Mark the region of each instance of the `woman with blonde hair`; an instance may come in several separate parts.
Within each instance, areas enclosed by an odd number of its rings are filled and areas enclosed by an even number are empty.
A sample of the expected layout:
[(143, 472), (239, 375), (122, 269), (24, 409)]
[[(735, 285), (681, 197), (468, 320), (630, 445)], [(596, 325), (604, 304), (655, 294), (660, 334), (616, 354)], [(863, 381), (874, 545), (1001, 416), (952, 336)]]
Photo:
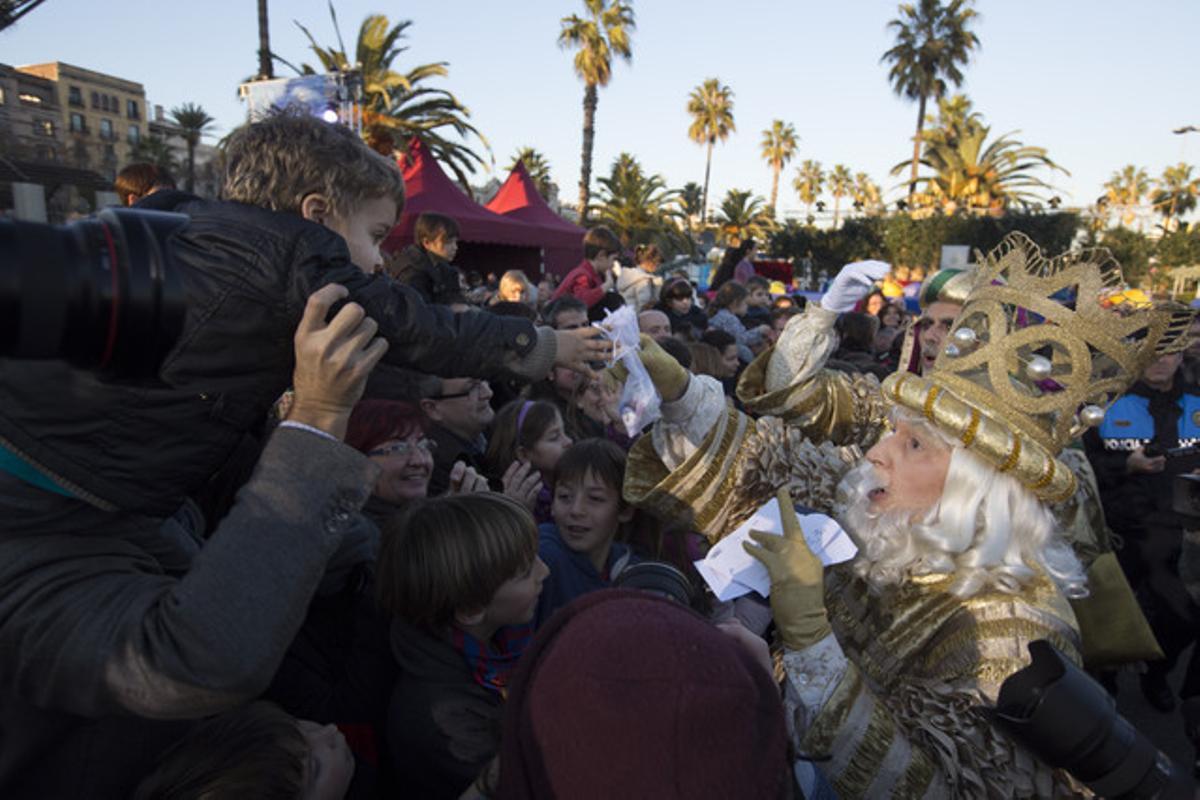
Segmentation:
[(517, 302), (536, 308), (538, 292), (536, 288), (522, 270), (509, 270), (504, 273), (499, 283), (496, 302)]

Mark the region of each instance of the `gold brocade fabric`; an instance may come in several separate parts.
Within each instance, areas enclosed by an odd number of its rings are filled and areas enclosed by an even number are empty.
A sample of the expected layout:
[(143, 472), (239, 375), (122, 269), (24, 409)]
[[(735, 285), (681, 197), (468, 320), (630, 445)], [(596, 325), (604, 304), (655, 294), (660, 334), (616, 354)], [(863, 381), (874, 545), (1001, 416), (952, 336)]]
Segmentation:
[(778, 488), (788, 486), (793, 501), (824, 513), (833, 514), (835, 488), (843, 475), (861, 455), (857, 448), (812, 443), (799, 428), (784, 425), (778, 418), (765, 417), (756, 421), (729, 408), (690, 458), (672, 472), (666, 468), (655, 450), (650, 436), (639, 437), (629, 454), (623, 490), (625, 500), (663, 519), (683, 524), (706, 535), (713, 544), (732, 530), (773, 497)]
[[(767, 392), (767, 372), (774, 350), (769, 349), (757, 357), (743, 372), (738, 382), (737, 393), (747, 410), (756, 415), (772, 415), (800, 428), (806, 436), (816, 442), (828, 441), (838, 445), (856, 445), (865, 451), (879, 439), (887, 424), (889, 407), (880, 391), (880, 382), (872, 375), (819, 369), (806, 380), (795, 382), (774, 392)], [(805, 343), (799, 342), (794, 345), (803, 348)]]
[[(963, 601), (946, 593), (948, 578), (926, 577), (881, 596), (871, 595), (846, 566), (828, 570), (826, 596), (832, 625), (851, 665), (830, 698), (811, 720), (801, 745), (804, 753), (832, 756), (820, 765), (842, 797), (1051, 797), (1082, 796), (1062, 775), (1051, 772), (991, 725), (980, 709), (993, 703), (1002, 680), (1028, 663), (1027, 643), (1044, 637), (1078, 661), (1078, 634), (1071, 608), (1049, 581), (1040, 580), (1019, 596), (992, 592)], [(800, 427), (770, 416), (754, 420), (728, 407), (692, 455), (675, 470), (668, 470), (656, 453), (650, 435), (640, 438), (631, 451), (624, 492), (627, 500), (664, 518), (686, 522), (716, 542), (770, 499), (778, 486), (788, 486), (794, 501), (830, 514), (837, 482), (859, 455), (857, 448), (813, 443)], [(1072, 506), (1072, 524), (1087, 517)]]
[(992, 725), (981, 709), (994, 705), (1002, 681), (1029, 663), (1027, 643), (1044, 637), (1077, 662), (1078, 636), (1070, 606), (1049, 580), (1041, 578), (1017, 595), (989, 591), (964, 600), (948, 594), (949, 576), (926, 576), (876, 595), (845, 565), (826, 571), (826, 602), (835, 635), (852, 664), (828, 701), (810, 721), (800, 746), (805, 753), (831, 756), (821, 767), (842, 798), (916, 797), (1019, 798), (1081, 796), (1066, 776), (1048, 769)]

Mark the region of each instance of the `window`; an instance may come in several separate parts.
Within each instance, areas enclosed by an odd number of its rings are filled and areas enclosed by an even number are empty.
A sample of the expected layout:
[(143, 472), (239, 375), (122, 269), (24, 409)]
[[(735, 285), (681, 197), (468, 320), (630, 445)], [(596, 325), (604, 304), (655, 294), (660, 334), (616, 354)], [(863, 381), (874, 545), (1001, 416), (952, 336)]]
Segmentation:
[(114, 113), (120, 113), (120, 106), (118, 98), (115, 96), (110, 96), (109, 99), (110, 103), (109, 110)]
[(128, 133), (128, 140), (130, 144), (136, 146), (140, 140), (140, 131), (138, 125), (134, 124), (129, 126)]
[(91, 108), (96, 109), (100, 107), (100, 96), (98, 92), (92, 90), (91, 95)]
[(43, 99), (38, 95), (30, 93), (19, 93), (19, 99), (24, 103), (32, 105), (42, 105)]
[(109, 141), (113, 140), (114, 136), (112, 121), (108, 119), (101, 119), (99, 125), (99, 134), (102, 139)]
[(69, 89), (69, 94), (68, 101), (70, 105), (81, 107), (84, 105), (82, 92), (79, 86), (71, 86)]
[(140, 114), (138, 102), (134, 100), (127, 100), (127, 118), (135, 120), (140, 119)]
[(52, 137), (55, 135), (55, 128), (53, 120), (38, 120), (34, 122), (35, 134)]
[(87, 133), (87, 128), (83, 114), (72, 112), (69, 119), (70, 123), (70, 131), (74, 133)]
[(4, 87), (0, 86), (0, 107), (6, 103), (6, 96), (5, 92)]

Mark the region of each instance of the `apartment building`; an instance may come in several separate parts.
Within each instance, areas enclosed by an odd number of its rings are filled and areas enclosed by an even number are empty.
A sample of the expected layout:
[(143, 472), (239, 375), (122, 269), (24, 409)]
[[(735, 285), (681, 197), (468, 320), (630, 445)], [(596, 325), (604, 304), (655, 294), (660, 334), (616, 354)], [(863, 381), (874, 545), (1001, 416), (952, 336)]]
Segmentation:
[(54, 85), (65, 151), (63, 161), (73, 167), (94, 170), (112, 181), (119, 167), (130, 161), (130, 149), (147, 133), (145, 92), (142, 84), (62, 62), (17, 66), (17, 72), (47, 80)]
[(0, 64), (0, 155), (12, 159), (52, 163), (60, 161), (64, 153), (62, 114), (57, 95), (57, 87), (53, 81), (19, 71), (8, 65)]

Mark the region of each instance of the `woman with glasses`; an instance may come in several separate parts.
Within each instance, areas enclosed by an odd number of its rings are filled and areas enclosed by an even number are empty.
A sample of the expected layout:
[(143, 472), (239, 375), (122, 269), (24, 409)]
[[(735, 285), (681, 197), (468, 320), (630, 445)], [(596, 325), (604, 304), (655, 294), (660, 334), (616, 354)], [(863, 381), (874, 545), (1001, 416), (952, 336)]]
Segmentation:
[(434, 443), (426, 436), (424, 417), (416, 406), (396, 401), (368, 399), (358, 403), (349, 421), (346, 443), (362, 452), (381, 469), (372, 497), (364, 508), (366, 514), (378, 523), (410, 501), (426, 497), (433, 468)]

